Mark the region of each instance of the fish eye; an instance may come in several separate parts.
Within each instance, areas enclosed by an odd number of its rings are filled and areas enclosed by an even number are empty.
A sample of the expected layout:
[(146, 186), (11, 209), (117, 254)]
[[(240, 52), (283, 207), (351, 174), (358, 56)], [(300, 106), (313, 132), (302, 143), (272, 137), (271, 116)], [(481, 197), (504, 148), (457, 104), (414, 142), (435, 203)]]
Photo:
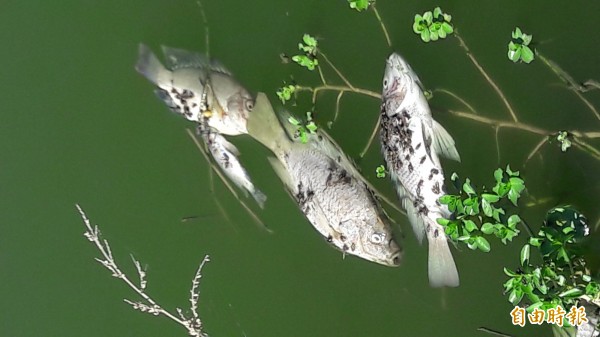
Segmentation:
[(370, 239), (373, 243), (378, 244), (382, 242), (383, 242), (385, 235), (381, 233), (373, 233), (370, 238)]
[(387, 88), (388, 82), (388, 80), (386, 79), (384, 79), (383, 84), (384, 88)]
[(249, 111), (253, 110), (254, 104), (252, 101), (248, 100), (245, 104), (245, 108)]

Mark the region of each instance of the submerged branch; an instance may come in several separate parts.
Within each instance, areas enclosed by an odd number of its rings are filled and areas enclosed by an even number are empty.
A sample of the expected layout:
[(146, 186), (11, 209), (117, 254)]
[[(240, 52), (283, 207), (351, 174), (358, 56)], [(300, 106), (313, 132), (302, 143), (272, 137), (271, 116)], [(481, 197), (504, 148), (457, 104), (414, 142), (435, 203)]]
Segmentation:
[(200, 143), (191, 130), (187, 129), (187, 133), (194, 142), (196, 146), (200, 151), (211, 167), (228, 189), (243, 207), (256, 223), (260, 225), (264, 229), (271, 233), (273, 231), (267, 227), (260, 219), (250, 208), (238, 195), (227, 179), (219, 169), (214, 165), (206, 152), (204, 148)]
[(198, 288), (202, 269), (205, 263), (209, 261), (208, 254), (204, 257), (195, 276), (192, 281), (192, 287), (190, 293), (190, 298), (192, 317), (188, 318), (182, 314), (182, 310), (178, 309), (179, 318), (163, 308), (145, 292), (146, 284), (145, 276), (146, 274), (139, 261), (132, 257), (134, 265), (138, 273), (140, 286), (134, 284), (121, 270), (114, 259), (107, 240), (102, 239), (100, 231), (97, 225), (93, 226), (85, 213), (78, 203), (75, 205), (86, 228), (84, 235), (88, 240), (94, 244), (103, 257), (95, 259), (111, 272), (112, 276), (122, 280), (131, 289), (141, 297), (144, 301), (132, 301), (124, 299), (125, 302), (131, 305), (134, 309), (155, 315), (155, 316), (162, 315), (169, 318), (187, 329), (190, 336), (201, 337), (209, 336), (202, 331), (202, 323), (197, 312), (199, 291)]
[(381, 118), (381, 115), (379, 115), (375, 126), (366, 145), (359, 155), (360, 158), (363, 158), (366, 153), (370, 147), (376, 136), (379, 126)]
[(342, 80), (350, 89), (354, 90), (355, 88), (346, 78), (328, 58), (323, 52), (319, 50), (319, 53), (327, 63), (336, 73)]
[(517, 116), (512, 107), (501, 90), (486, 72), (483, 68), (478, 62), (468, 47), (465, 42), (455, 29), (454, 35), (459, 41), (460, 46), (464, 49), (467, 55), (475, 66), (480, 72), (496, 92), (501, 99), (508, 110), (514, 122), (518, 122)]
[(600, 121), (600, 114), (594, 106), (580, 93), (590, 90), (589, 86), (598, 88), (598, 82), (591, 80), (586, 81), (583, 85), (575, 80), (572, 76), (565, 71), (553, 61), (548, 59), (542, 54), (538, 52), (537, 55), (540, 60), (542, 60), (545, 65), (552, 70), (553, 73), (560, 79), (567, 84), (567, 87), (573, 91), (578, 97), (590, 110), (595, 116)]
[(388, 47), (391, 47), (391, 40), (387, 30), (384, 23), (379, 14), (379, 13), (376, 8), (375, 4), (374, 2), (371, 6), (376, 17), (380, 25), (385, 36), (385, 37)]

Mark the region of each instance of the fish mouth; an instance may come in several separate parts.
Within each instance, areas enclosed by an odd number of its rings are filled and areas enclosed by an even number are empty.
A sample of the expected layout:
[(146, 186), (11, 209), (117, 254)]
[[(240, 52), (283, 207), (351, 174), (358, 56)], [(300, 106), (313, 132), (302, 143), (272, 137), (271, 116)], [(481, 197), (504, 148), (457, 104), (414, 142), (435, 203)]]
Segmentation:
[(396, 267), (401, 265), (403, 253), (401, 249), (398, 245), (394, 240), (393, 238), (389, 240), (388, 245), (390, 248), (394, 248), (393, 253), (389, 256), (387, 260), (390, 266)]

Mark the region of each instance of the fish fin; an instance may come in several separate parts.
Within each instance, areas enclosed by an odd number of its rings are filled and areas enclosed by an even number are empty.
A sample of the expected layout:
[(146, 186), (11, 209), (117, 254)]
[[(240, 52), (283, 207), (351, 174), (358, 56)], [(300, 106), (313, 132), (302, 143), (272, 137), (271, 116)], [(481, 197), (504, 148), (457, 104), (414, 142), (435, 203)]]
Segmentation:
[(260, 92), (257, 95), (254, 107), (250, 113), (247, 123), (248, 134), (257, 140), (277, 155), (279, 155), (290, 148), (292, 143), (291, 142), (279, 121), (267, 97), (264, 93)]
[(433, 120), (433, 148), (436, 153), (446, 158), (460, 162), (461, 160), (454, 141), (450, 134), (437, 121)]
[(230, 71), (226, 68), (218, 61), (214, 60), (210, 60), (207, 56), (200, 53), (177, 48), (174, 48), (166, 46), (161, 46), (163, 53), (165, 57), (167, 66), (172, 70), (183, 68), (204, 68), (223, 73), (228, 75), (232, 75)]
[(256, 188), (255, 188), (253, 192), (252, 191), (252, 196), (255, 200), (261, 209), (265, 208), (264, 207), (264, 205), (267, 199), (267, 197), (263, 192)]
[(240, 155), (240, 153), (236, 146), (231, 143), (225, 138), (222, 135), (218, 134), (219, 140), (225, 149), (235, 156), (235, 157), (239, 157)]
[[(433, 220), (429, 218), (427, 218), (432, 229), (427, 232), (428, 242), (428, 271), (430, 286), (435, 287), (457, 287), (459, 284), (459, 278), (457, 269), (452, 255), (450, 251), (446, 236), (442, 227)], [(438, 228), (436, 236), (433, 229), (433, 228)]]
[(141, 74), (154, 84), (159, 85), (165, 83), (170, 75), (170, 71), (165, 68), (158, 59), (148, 46), (140, 43), (138, 50), (138, 58), (137, 62), (135, 66), (136, 71)]
[(293, 199), (296, 200), (295, 193), (296, 195), (296, 187), (292, 180), (291, 176), (281, 162), (277, 158), (273, 157), (268, 157), (268, 159), (275, 172), (282, 182), (283, 182)]
[(422, 244), (425, 232), (425, 228), (424, 224), (423, 219), (417, 212), (416, 208), (414, 206), (412, 201), (407, 197), (403, 197), (402, 202), (403, 206), (406, 211), (409, 221), (411, 225), (419, 243)]

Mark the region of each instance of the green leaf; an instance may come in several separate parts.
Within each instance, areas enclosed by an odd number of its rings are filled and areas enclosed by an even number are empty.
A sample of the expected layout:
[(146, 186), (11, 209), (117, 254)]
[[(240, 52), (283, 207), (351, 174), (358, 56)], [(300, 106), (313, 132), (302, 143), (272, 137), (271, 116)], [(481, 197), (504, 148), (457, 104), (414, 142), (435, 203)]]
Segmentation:
[(443, 16), (444, 20), (448, 23), (450, 23), (452, 19), (452, 16), (449, 14), (444, 13)]
[(520, 255), (520, 260), (521, 266), (526, 266), (529, 264), (530, 250), (530, 246), (531, 245), (525, 244), (522, 249)]
[(432, 24), (432, 20), (433, 16), (431, 11), (428, 11), (424, 13), (423, 18), (426, 21), (427, 25), (431, 25)]
[(312, 122), (309, 122), (306, 126), (306, 127), (309, 132), (313, 134), (317, 131), (317, 127), (314, 122), (310, 121)]
[(453, 195), (443, 195), (438, 199), (441, 204), (446, 204), (446, 205), (455, 200), (457, 197)]
[(308, 34), (304, 34), (303, 36), (303, 40), (306, 45), (312, 47), (316, 47), (317, 45), (317, 40), (313, 37)]
[(351, 8), (355, 9), (360, 12), (367, 9), (369, 5), (369, 1), (367, 0), (348, 0), (350, 7)]
[(522, 37), (522, 33), (519, 27), (516, 27), (512, 34), (512, 37), (515, 39), (521, 38)]
[(475, 223), (474, 221), (470, 220), (466, 219), (468, 220), (462, 220), (466, 230), (469, 232), (471, 232), (478, 229), (478, 227)]
[(499, 168), (494, 171), (494, 177), (497, 183), (498, 183), (502, 182), (503, 174), (503, 170), (500, 168)]
[(470, 179), (468, 177), (463, 185), (463, 188), (464, 192), (468, 194), (469, 196), (477, 194), (476, 193), (474, 189), (471, 185), (470, 183)]
[(420, 33), (427, 28), (427, 27), (421, 24), (421, 20), (417, 21), (416, 15), (415, 17), (415, 21), (413, 24), (413, 29), (414, 33), (418, 34), (422, 34)]
[(503, 269), (505, 274), (510, 277), (514, 277), (519, 276), (519, 275), (511, 270), (506, 268), (505, 266)]
[(482, 208), (483, 211), (486, 216), (491, 217), (492, 217), (493, 213), (493, 208), (490, 204), (488, 200), (484, 198), (484, 199), (481, 200)]
[(521, 49), (521, 58), (524, 62), (528, 64), (533, 61), (534, 57), (534, 53), (533, 52), (528, 46), (524, 45)]
[(510, 189), (508, 193), (508, 197), (511, 202), (512, 202), (514, 206), (517, 206), (517, 202), (519, 197), (519, 195), (514, 189)]
[(519, 176), (519, 171), (512, 171), (509, 164), (508, 166), (507, 164), (506, 173), (510, 176)]
[(536, 247), (540, 247), (541, 244), (543, 240), (542, 238), (530, 238), (529, 240), (529, 244)]
[(429, 42), (430, 40), (430, 33), (428, 29), (424, 29), (421, 33), (421, 39), (425, 42)]
[(510, 41), (508, 47), (510, 52), (511, 51), (516, 51), (519, 47), (520, 46), (516, 44), (512, 41)]
[(437, 19), (438, 19), (438, 17), (442, 15), (442, 12), (440, 7), (436, 7), (433, 12), (433, 17)]
[(522, 45), (525, 46), (529, 45), (532, 39), (532, 35), (523, 34), (521, 38), (522, 38), (523, 42)]
[(446, 38), (446, 32), (442, 29), (441, 29), (437, 31), (440, 38), (442, 39)]
[(491, 203), (493, 203), (499, 201), (500, 197), (497, 195), (493, 194), (483, 193), (481, 196), (483, 199)]
[(432, 31), (430, 27), (430, 35), (429, 33), (431, 41), (437, 41), (439, 36), (437, 32), (438, 31), (433, 30)]
[(521, 222), (522, 221), (520, 217), (518, 215), (514, 214), (509, 217), (507, 221), (508, 227), (511, 229), (515, 229), (517, 224)]
[(559, 297), (563, 297), (572, 298), (577, 297), (583, 294), (583, 292), (581, 289), (577, 288), (572, 288), (563, 292), (558, 295)]
[(385, 167), (382, 165), (381, 165), (376, 168), (377, 179), (378, 178), (384, 178), (386, 176)]
[(494, 233), (495, 229), (493, 225), (492, 224), (488, 222), (489, 223), (484, 223), (481, 228), (481, 231), (485, 234), (489, 235), (493, 233)]
[(484, 252), (489, 252), (490, 250), (490, 245), (489, 243), (485, 238), (481, 236), (477, 236), (475, 240), (476, 243), (479, 249)]
[(288, 119), (289, 123), (296, 126), (302, 125), (301, 124), (297, 119), (292, 116), (291, 115)]
[(520, 59), (521, 55), (521, 48), (517, 48), (516, 50), (509, 50), (508, 53), (508, 57), (511, 61), (516, 63)]
[[(453, 33), (453, 26), (447, 22), (443, 22), (442, 25), (442, 30), (448, 35)], [(448, 19), (447, 21), (449, 21)]]

